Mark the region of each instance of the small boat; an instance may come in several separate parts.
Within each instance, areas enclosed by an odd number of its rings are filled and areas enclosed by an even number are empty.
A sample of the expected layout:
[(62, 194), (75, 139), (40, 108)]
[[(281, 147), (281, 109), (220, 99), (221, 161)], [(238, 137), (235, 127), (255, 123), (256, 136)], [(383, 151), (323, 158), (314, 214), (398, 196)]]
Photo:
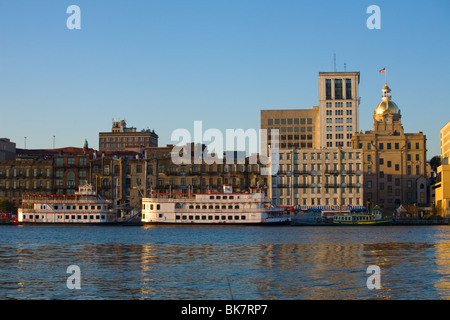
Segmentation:
[(372, 211), (362, 212), (343, 211), (334, 214), (333, 219), (333, 225), (354, 226), (358, 225), (361, 226), (386, 225), (392, 224), (394, 218), (390, 217), (383, 217), (381, 209), (379, 206), (375, 206)]
[(18, 211), (18, 218), (15, 224), (21, 225), (25, 224), (66, 225), (105, 225), (120, 224), (123, 222), (118, 217), (118, 212), (114, 209), (111, 201), (105, 200), (93, 190), (91, 185), (79, 186), (79, 190), (72, 195), (47, 195), (25, 194), (22, 198), (22, 206)]
[(266, 199), (264, 193), (255, 188), (248, 193), (233, 193), (231, 185), (224, 185), (223, 193), (202, 193), (198, 194), (182, 193), (152, 193), (147, 197), (142, 199), (142, 224), (147, 225), (163, 224), (172, 225), (215, 225), (219, 226), (246, 225), (263, 225), (267, 226), (272, 225), (290, 225), (291, 221), (290, 214), (286, 213), (284, 208), (276, 207), (272, 206), (269, 199)]

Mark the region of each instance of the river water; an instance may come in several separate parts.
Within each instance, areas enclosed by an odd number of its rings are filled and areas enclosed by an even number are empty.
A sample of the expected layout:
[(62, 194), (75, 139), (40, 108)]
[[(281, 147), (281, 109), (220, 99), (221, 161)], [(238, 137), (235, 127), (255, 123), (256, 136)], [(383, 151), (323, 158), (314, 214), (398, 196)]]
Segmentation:
[[(136, 299), (169, 300), (178, 299), (210, 300), (249, 299), (256, 300), (327, 299), (364, 300), (368, 299), (437, 300), (450, 299), (450, 226), (322, 227), (174, 227), (118, 227), (0, 226), (0, 299)], [(367, 283), (372, 274), (367, 272), (368, 266), (379, 266), (378, 280), (379, 288), (369, 289)], [(67, 282), (78, 283), (78, 289), (71, 289)], [(68, 266), (77, 266), (78, 272), (68, 271)]]

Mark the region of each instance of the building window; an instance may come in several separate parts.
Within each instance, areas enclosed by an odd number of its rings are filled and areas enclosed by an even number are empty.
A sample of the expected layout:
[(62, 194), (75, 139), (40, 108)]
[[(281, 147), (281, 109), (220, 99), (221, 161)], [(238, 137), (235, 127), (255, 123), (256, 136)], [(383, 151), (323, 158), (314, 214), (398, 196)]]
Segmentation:
[(351, 79), (346, 79), (346, 99), (352, 99), (352, 92)]
[(327, 79), (325, 80), (326, 88), (326, 98), (327, 100), (331, 100), (332, 99), (331, 94), (331, 79)]
[(342, 83), (342, 79), (335, 79), (334, 83), (335, 87), (335, 99), (343, 99), (343, 92)]

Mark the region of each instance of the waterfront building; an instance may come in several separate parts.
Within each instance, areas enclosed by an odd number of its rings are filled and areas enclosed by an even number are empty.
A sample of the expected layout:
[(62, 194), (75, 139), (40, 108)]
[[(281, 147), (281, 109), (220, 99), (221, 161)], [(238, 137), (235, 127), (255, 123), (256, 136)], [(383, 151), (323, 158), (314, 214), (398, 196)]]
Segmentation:
[(363, 149), (341, 148), (323, 148), (319, 149), (305, 149), (279, 150), (278, 172), (271, 177), (271, 197), (275, 205), (295, 207), (304, 210), (337, 210), (345, 206), (358, 207), (363, 207), (363, 154)]
[(450, 217), (450, 165), (448, 160), (450, 155), (450, 121), (445, 126), (441, 128), (440, 133), (441, 161), (441, 165), (437, 168), (437, 172), (436, 181), (433, 187), (435, 198), (435, 210), (438, 215), (448, 218)]
[(360, 72), (319, 72), (319, 108), (320, 130), (320, 147), (325, 147), (329, 148), (338, 147), (350, 147), (353, 134), (359, 131), (359, 92)]
[(125, 151), (129, 148), (146, 147), (158, 147), (158, 136), (154, 130), (145, 129), (138, 132), (135, 127), (127, 127), (125, 120), (115, 120), (112, 124), (111, 132), (99, 132), (99, 151)]
[(440, 142), (441, 162), (443, 164), (449, 164), (448, 160), (450, 156), (450, 120), (445, 126), (441, 128), (440, 133)]
[(21, 205), (22, 195), (27, 193), (40, 195), (49, 194), (53, 191), (53, 186), (54, 182), (53, 177), (53, 159), (15, 159), (17, 160), (5, 161), (0, 161), (0, 200), (4, 199), (9, 201), (17, 207)]
[(384, 210), (385, 214), (390, 214), (402, 205), (413, 205), (424, 206), (428, 204), (428, 199), (426, 169), (427, 164), (426, 155), (426, 137), (422, 132), (414, 133), (405, 133), (402, 123), (400, 108), (391, 100), (391, 91), (387, 84), (382, 88), (382, 101), (376, 106), (373, 116), (373, 130), (355, 133), (352, 138), (352, 147), (356, 149), (362, 149), (364, 153), (364, 202), (368, 205), (380, 205)]

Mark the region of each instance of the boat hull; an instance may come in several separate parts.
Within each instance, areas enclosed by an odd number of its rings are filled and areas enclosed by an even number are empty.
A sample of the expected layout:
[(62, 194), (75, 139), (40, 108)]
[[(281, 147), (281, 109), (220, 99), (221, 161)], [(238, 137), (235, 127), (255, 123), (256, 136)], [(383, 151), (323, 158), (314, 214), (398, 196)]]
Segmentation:
[(214, 222), (208, 223), (209, 222), (204, 223), (188, 222), (164, 222), (160, 221), (146, 222), (142, 222), (142, 225), (147, 226), (145, 225), (153, 226), (157, 225), (162, 226), (219, 226), (217, 227), (224, 226), (230, 227), (233, 226), (287, 226), (291, 225), (291, 222), (288, 218), (287, 220), (279, 221), (255, 222), (242, 223), (236, 222), (220, 222), (212, 223)]
[(371, 221), (333, 221), (333, 225), (338, 226), (377, 226), (390, 225), (394, 222), (392, 218), (383, 218), (383, 219)]
[(53, 223), (41, 222), (15, 222), (14, 225), (28, 225), (33, 226), (31, 225), (38, 226), (120, 226), (124, 224), (123, 222), (112, 222), (92, 223), (73, 223), (57, 222)]

